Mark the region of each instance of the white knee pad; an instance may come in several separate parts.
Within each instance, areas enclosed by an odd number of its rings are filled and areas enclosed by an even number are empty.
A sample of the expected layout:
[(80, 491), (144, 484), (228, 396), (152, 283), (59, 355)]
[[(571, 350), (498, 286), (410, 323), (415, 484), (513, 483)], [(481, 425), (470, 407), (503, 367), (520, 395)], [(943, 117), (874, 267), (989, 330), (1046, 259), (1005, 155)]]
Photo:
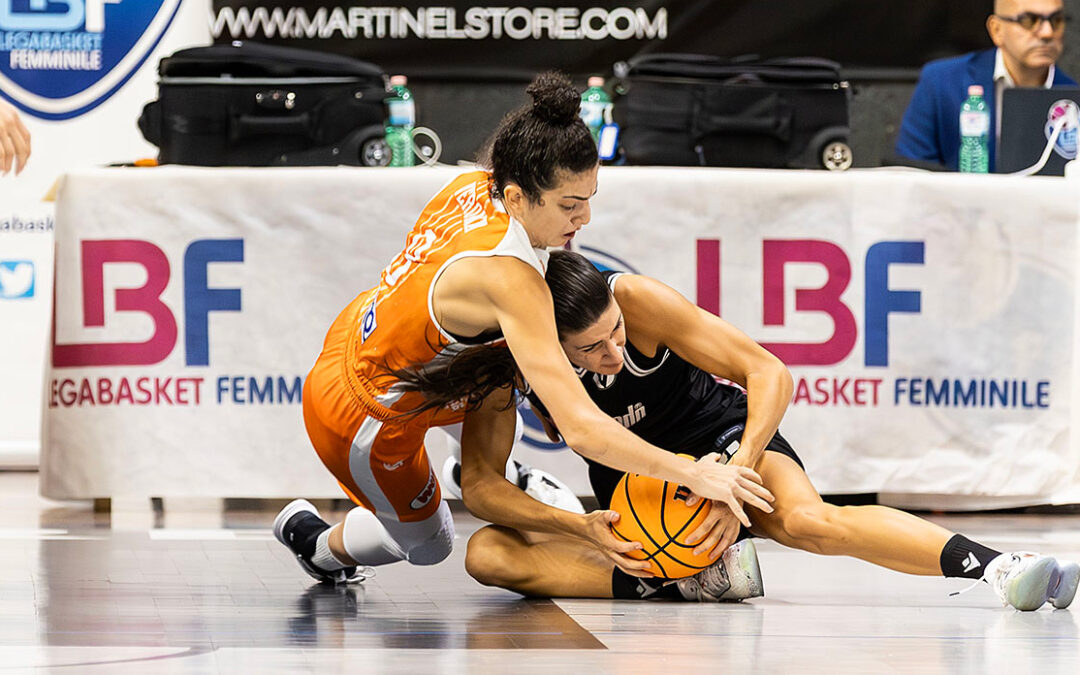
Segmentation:
[(346, 551), (358, 563), (374, 566), (405, 560), (417, 565), (430, 565), (443, 561), (452, 550), (455, 533), (452, 516), (446, 502), (441, 502), (436, 512), (425, 520), (416, 522), (402, 522), (378, 516), (362, 507), (357, 507), (351, 510), (344, 521), (343, 540)]
[(447, 504), (444, 500), (433, 515), (422, 521), (414, 522), (382, 521), (389, 533), (405, 553), (405, 558), (411, 563), (417, 565), (434, 565), (448, 557), (452, 550), (455, 531), (452, 515)]

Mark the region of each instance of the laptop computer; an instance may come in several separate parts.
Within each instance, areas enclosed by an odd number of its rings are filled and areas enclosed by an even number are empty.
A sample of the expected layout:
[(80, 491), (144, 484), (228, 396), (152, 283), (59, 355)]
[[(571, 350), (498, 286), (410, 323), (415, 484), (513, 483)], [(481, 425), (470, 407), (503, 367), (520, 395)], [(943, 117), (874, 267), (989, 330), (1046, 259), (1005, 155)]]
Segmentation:
[(1066, 121), (1046, 164), (1036, 175), (1063, 175), (1065, 163), (1076, 158), (1080, 133), (1080, 88), (1009, 88), (1002, 93), (1001, 134), (996, 156), (996, 172), (1007, 173), (1023, 170), (1038, 162), (1052, 132), (1054, 123), (1064, 117)]

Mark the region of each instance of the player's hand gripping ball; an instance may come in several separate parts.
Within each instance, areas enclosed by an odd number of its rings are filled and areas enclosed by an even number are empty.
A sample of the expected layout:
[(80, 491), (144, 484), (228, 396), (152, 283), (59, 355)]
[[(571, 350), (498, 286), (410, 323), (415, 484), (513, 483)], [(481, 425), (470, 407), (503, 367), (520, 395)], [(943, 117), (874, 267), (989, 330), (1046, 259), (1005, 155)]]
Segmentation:
[(693, 550), (697, 544), (686, 544), (686, 539), (705, 519), (711, 507), (711, 501), (702, 499), (693, 507), (687, 507), (686, 502), (691, 493), (686, 487), (643, 475), (627, 473), (617, 484), (609, 507), (620, 514), (618, 522), (611, 525), (612, 534), (623, 540), (640, 542), (644, 548), (625, 554), (631, 557), (652, 562), (651, 571), (659, 577), (680, 578), (693, 575), (713, 563), (708, 552), (695, 556)]

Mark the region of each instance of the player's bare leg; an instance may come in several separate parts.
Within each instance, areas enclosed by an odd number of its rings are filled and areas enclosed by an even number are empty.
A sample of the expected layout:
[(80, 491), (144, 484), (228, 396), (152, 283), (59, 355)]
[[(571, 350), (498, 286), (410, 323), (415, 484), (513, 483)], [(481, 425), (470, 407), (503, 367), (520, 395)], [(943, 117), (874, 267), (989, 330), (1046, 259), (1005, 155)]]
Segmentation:
[(768, 514), (755, 510), (750, 511), (754, 530), (786, 546), (826, 555), (848, 555), (895, 570), (912, 574), (941, 576), (940, 555), (953, 533), (935, 524), (902, 511), (882, 506), (859, 506), (839, 507), (825, 503), (810, 482), (806, 474), (791, 458), (776, 452), (766, 452), (758, 467), (764, 484), (776, 497), (773, 513)]
[(513, 529), (492, 525), (479, 529), (469, 540), (466, 558), (466, 571), (483, 584), (510, 589), (527, 596), (556, 597), (612, 598), (612, 564), (599, 549), (580, 541), (564, 536), (517, 531)]
[(848, 555), (901, 572), (932, 576), (962, 577), (986, 580), (1003, 602), (1021, 610), (1037, 610), (1049, 599), (1056, 608), (1068, 607), (1075, 594), (1080, 570), (1075, 563), (1060, 563), (1054, 558), (1026, 552), (1003, 554), (903, 511), (879, 506), (838, 507), (824, 503), (801, 468), (791, 459), (778, 453), (766, 453), (758, 468), (764, 484), (776, 497), (772, 514), (750, 511), (755, 530), (787, 546), (825, 555)]
[(763, 591), (756, 549), (751, 541), (742, 541), (728, 548), (719, 560), (697, 574), (674, 582), (657, 578), (644, 579), (632, 576), (620, 570), (598, 549), (579, 540), (566, 536), (525, 532), (498, 526), (488, 526), (476, 532), (469, 542), (465, 566), (470, 575), (485, 585), (498, 586), (529, 596), (633, 599), (662, 598), (707, 602), (736, 601), (761, 596)]

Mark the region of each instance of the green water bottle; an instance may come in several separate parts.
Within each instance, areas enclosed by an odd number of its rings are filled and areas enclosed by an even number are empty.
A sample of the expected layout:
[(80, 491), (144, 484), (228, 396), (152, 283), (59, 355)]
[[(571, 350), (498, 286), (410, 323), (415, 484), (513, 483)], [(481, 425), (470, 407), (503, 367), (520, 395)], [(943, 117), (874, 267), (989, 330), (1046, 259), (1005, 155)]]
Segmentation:
[(393, 91), (393, 96), (386, 99), (388, 110), (388, 120), (385, 132), (385, 137), (391, 152), (390, 166), (395, 167), (413, 166), (415, 162), (413, 147), (412, 131), (415, 124), (415, 104), (411, 94), (407, 87), (407, 78), (403, 75), (395, 75), (390, 78), (391, 87)]
[(604, 77), (590, 77), (587, 82), (589, 87), (582, 93), (581, 100), (580, 115), (589, 129), (594, 141), (598, 142), (601, 130), (606, 122), (610, 122), (612, 101), (604, 89)]
[(971, 85), (968, 89), (968, 96), (962, 105), (960, 115), (960, 131), (959, 168), (960, 172), (977, 173), (989, 173), (989, 156), (988, 143), (990, 128), (990, 116), (988, 107), (983, 97), (983, 87), (979, 85)]

